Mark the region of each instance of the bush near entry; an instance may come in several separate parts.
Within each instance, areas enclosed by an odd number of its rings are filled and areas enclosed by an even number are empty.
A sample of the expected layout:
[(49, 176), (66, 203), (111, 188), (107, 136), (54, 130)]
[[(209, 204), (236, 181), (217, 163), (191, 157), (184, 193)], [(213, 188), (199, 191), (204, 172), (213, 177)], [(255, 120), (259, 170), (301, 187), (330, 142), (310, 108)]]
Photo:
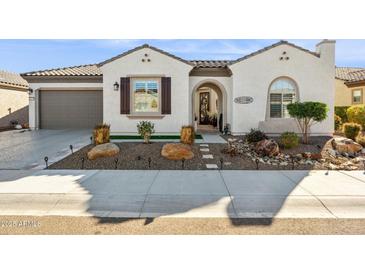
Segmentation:
[(255, 143), (265, 139), (268, 139), (265, 133), (257, 129), (251, 129), (249, 133), (245, 135), (245, 140), (250, 143)]
[(347, 115), (349, 122), (354, 123), (360, 124), (364, 129), (365, 127), (365, 105), (355, 105), (357, 106), (352, 106), (347, 109)]
[(285, 132), (282, 134), (281, 135), (279, 139), (279, 143), (285, 148), (288, 149), (292, 148), (297, 147), (299, 142), (299, 138), (297, 134), (293, 132)]
[(351, 139), (355, 141), (357, 137), (362, 129), (362, 128), (360, 124), (352, 123), (346, 123), (344, 124), (343, 125), (343, 131), (346, 137)]

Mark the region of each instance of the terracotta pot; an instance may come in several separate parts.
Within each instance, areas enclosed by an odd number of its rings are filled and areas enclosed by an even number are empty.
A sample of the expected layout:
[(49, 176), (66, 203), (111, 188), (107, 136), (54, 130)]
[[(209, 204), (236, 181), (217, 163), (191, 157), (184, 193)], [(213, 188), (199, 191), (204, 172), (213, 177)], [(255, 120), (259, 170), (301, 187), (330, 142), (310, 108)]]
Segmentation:
[(94, 144), (96, 145), (100, 144), (109, 143), (110, 141), (110, 130), (106, 128), (101, 128), (99, 129), (94, 129), (93, 134), (94, 140)]
[(195, 131), (193, 126), (184, 126), (181, 128), (180, 141), (180, 142), (184, 144), (188, 144), (190, 145), (194, 144), (195, 136)]

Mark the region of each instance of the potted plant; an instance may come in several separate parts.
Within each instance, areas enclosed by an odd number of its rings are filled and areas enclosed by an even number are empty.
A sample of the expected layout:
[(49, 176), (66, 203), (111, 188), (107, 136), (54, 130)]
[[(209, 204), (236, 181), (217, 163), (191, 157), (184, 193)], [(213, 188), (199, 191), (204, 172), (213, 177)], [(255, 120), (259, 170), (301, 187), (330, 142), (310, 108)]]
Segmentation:
[(194, 144), (195, 136), (195, 130), (193, 126), (189, 125), (185, 126), (182, 126), (180, 136), (180, 142), (184, 144), (188, 144), (190, 145)]
[(111, 142), (110, 141), (110, 125), (103, 123), (105, 124), (99, 124), (94, 127), (93, 133), (93, 137), (95, 145), (107, 143)]
[(150, 140), (151, 136), (155, 131), (154, 129), (154, 125), (152, 122), (148, 121), (140, 121), (137, 125), (138, 132), (143, 139), (144, 139), (144, 143), (148, 144)]

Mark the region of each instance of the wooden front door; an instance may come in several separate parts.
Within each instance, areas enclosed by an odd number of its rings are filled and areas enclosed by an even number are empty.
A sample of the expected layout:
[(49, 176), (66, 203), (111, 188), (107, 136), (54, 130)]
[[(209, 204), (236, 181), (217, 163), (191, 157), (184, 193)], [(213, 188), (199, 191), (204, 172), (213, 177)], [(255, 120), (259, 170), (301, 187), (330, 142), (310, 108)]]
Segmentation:
[(210, 96), (209, 92), (203, 92), (199, 94), (199, 123), (204, 125), (205, 124), (209, 124), (209, 118), (208, 114), (209, 110)]

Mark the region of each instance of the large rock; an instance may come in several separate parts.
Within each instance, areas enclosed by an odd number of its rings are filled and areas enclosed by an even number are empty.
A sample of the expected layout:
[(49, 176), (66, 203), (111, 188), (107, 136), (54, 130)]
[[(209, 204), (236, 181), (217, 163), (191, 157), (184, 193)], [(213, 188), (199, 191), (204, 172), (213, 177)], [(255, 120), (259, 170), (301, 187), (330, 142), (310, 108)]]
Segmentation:
[(120, 151), (119, 147), (116, 145), (112, 143), (104, 143), (106, 144), (101, 144), (94, 147), (90, 150), (87, 154), (89, 160), (92, 160), (103, 157), (109, 157), (117, 155)]
[(266, 156), (270, 157), (277, 156), (279, 153), (280, 152), (278, 144), (273, 140), (271, 139), (268, 140), (266, 139), (263, 140), (258, 142), (255, 147), (255, 152), (260, 155), (262, 156)]
[(362, 146), (351, 139), (346, 138), (342, 137), (337, 137), (339, 138), (333, 138), (331, 142), (333, 148), (339, 152), (340, 153), (356, 154), (362, 150)]
[(183, 159), (188, 160), (193, 158), (194, 157), (194, 153), (192, 151), (190, 146), (188, 145), (183, 144), (179, 143), (169, 143), (164, 145), (161, 151), (161, 155), (166, 158), (172, 160), (181, 160)]

